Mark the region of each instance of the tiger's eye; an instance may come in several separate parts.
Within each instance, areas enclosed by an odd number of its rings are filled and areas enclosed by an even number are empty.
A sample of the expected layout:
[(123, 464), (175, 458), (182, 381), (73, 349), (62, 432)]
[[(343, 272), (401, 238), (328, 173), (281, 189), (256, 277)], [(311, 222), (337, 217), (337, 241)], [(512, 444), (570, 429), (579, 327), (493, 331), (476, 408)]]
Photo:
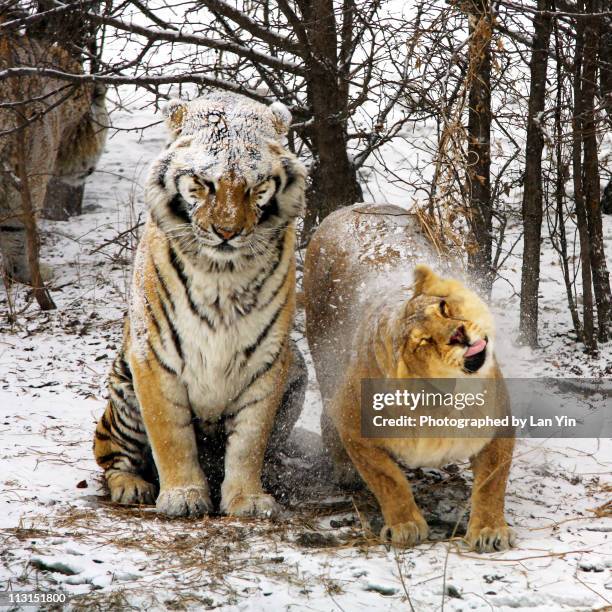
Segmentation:
[(207, 189), (210, 194), (214, 196), (216, 191), (215, 186), (213, 182), (196, 176), (195, 178), (194, 176), (194, 182), (199, 186), (205, 189)]

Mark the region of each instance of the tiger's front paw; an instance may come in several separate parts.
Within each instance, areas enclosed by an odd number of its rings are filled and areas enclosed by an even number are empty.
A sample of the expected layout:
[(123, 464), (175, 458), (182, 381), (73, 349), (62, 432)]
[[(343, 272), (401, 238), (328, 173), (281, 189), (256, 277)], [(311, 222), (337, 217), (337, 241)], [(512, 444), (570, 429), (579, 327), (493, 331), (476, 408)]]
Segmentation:
[(110, 475), (107, 479), (112, 501), (116, 503), (128, 505), (135, 504), (153, 504), (155, 499), (155, 486), (142, 478), (138, 475), (126, 472), (117, 472)]
[(471, 549), (479, 553), (496, 552), (506, 550), (514, 546), (516, 541), (516, 537), (514, 532), (503, 520), (502, 523), (496, 526), (485, 526), (473, 524), (468, 525), (468, 529), (466, 534), (465, 539)]
[(274, 500), (273, 496), (263, 493), (250, 494), (242, 493), (237, 493), (228, 504), (222, 503), (222, 508), (229, 516), (246, 517), (273, 518), (279, 514), (281, 509), (278, 503)]
[(429, 531), (428, 525), (422, 516), (417, 516), (415, 520), (399, 523), (392, 525), (384, 525), (381, 531), (380, 536), (381, 540), (392, 543), (390, 544), (396, 548), (411, 547), (416, 545), (427, 539)]
[(212, 508), (209, 492), (207, 487), (197, 486), (189, 486), (185, 487), (177, 487), (165, 489), (161, 491), (157, 499), (156, 505), (157, 511), (170, 517), (199, 517), (209, 513)]

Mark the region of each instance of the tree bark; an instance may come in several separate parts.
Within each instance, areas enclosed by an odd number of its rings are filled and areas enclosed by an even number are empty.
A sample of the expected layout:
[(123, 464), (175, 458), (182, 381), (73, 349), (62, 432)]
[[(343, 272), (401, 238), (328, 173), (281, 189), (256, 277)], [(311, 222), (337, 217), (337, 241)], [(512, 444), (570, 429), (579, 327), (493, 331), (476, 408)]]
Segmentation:
[(493, 280), (493, 272), (491, 267), (492, 249), (492, 210), (490, 176), (491, 155), (490, 148), (491, 116), (491, 57), (490, 44), (492, 32), (492, 25), (489, 0), (471, 0), (468, 4), (468, 15), (470, 35), (469, 46), (469, 73), (468, 159), (467, 176), (472, 235), (475, 244), (468, 256), (468, 265), (476, 277), (480, 278), (483, 290), (490, 294)]
[(604, 214), (612, 215), (612, 178), (607, 184), (604, 190), (603, 195), (601, 201), (601, 209)]
[(573, 100), (574, 104), (572, 122), (572, 164), (577, 225), (580, 244), (581, 275), (583, 296), (583, 341), (588, 352), (593, 353), (597, 350), (597, 342), (595, 337), (594, 328), (592, 282), (589, 242), (589, 235), (582, 180), (582, 145), (583, 117), (581, 84), (582, 72), (584, 37), (584, 28), (582, 19), (578, 19), (576, 25), (576, 34), (573, 81)]
[[(538, 295), (540, 276), (540, 263), (541, 231), (543, 214), (542, 155), (544, 144), (543, 130), (541, 125), (542, 115), (545, 108), (546, 78), (548, 62), (548, 50), (552, 26), (552, 19), (547, 13), (537, 13), (534, 18), (534, 28), (533, 45), (530, 62), (530, 91), (528, 109), (524, 182), (522, 209), (524, 246), (523, 253), (520, 310), (520, 332), (521, 340), (533, 348), (538, 345)], [(550, 4), (549, 0), (538, 0), (537, 11), (550, 11)]]
[(565, 82), (562, 58), (561, 41), (558, 24), (554, 23), (555, 40), (556, 90), (555, 113), (555, 172), (556, 176), (555, 185), (556, 219), (559, 235), (558, 247), (553, 243), (559, 254), (562, 268), (568, 304), (577, 340), (582, 340), (582, 328), (575, 296), (575, 287), (570, 270), (570, 264), (568, 256), (568, 247), (565, 224), (565, 206), (566, 194), (565, 183), (568, 177), (568, 168), (563, 159), (564, 142), (563, 109), (564, 102)]
[(28, 263), (31, 276), (32, 292), (42, 311), (55, 309), (56, 306), (42, 278), (39, 261), (39, 235), (36, 220), (36, 212), (33, 205), (29, 185), (25, 136), (24, 130), (17, 130), (17, 172), (20, 184), (22, 211), (22, 220), (26, 230), (26, 244)]
[[(584, 63), (581, 90), (582, 94), (582, 108), (584, 116), (582, 127), (582, 135), (584, 151), (584, 196), (589, 236), (590, 258), (594, 294), (598, 319), (597, 335), (600, 342), (606, 342), (609, 336), (610, 318), (612, 303), (610, 284), (605, 255), (600, 204), (600, 182), (597, 143), (597, 118), (595, 108), (595, 101), (600, 21), (597, 17), (585, 18), (584, 39)], [(587, 0), (586, 9), (588, 13), (598, 12), (601, 8), (599, 0)]]
[(607, 118), (608, 123), (612, 126), (612, 17), (608, 16), (602, 18), (600, 23), (601, 31), (599, 42), (600, 70), (599, 76), (600, 78), (600, 92)]
[(314, 158), (310, 171), (310, 183), (307, 196), (308, 207), (304, 225), (304, 239), (308, 237), (319, 222), (334, 210), (361, 200), (363, 196), (357, 178), (355, 167), (349, 157), (347, 149), (346, 130), (348, 114), (348, 88), (344, 86), (339, 71), (335, 13), (332, 0), (314, 0), (302, 3), (306, 29), (311, 46), (311, 51), (306, 61), (307, 96), (314, 118), (307, 131), (312, 140)]

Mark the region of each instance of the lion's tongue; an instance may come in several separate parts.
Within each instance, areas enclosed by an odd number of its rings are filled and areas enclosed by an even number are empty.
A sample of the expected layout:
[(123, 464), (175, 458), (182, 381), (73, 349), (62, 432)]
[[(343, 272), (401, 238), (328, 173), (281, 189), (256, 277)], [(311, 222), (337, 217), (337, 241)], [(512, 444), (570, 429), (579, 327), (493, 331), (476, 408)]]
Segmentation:
[(467, 350), (464, 354), (464, 358), (470, 357), (479, 353), (485, 349), (487, 344), (485, 340), (482, 339), (477, 341), (473, 344), (469, 346)]

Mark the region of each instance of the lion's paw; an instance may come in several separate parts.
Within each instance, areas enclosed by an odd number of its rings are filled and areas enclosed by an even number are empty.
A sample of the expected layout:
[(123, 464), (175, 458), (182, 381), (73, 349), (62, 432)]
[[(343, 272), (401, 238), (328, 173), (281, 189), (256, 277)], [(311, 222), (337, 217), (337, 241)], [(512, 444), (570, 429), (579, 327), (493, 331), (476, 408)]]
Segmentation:
[(262, 493), (254, 494), (246, 494), (238, 493), (226, 506), (225, 511), (229, 516), (248, 517), (273, 518), (279, 514), (281, 509), (279, 505), (271, 495)]
[(111, 474), (107, 481), (111, 496), (111, 500), (116, 503), (123, 504), (153, 504), (155, 499), (155, 493), (156, 487), (139, 476), (135, 474), (124, 472), (120, 472)]
[(489, 527), (473, 527), (469, 526), (465, 538), (471, 549), (479, 553), (496, 552), (506, 550), (514, 546), (516, 541), (516, 536), (512, 529), (505, 524), (499, 526)]
[(393, 525), (384, 525), (380, 533), (381, 541), (389, 542), (395, 547), (412, 547), (422, 542), (427, 539), (429, 531), (428, 525), (422, 517), (418, 517), (417, 520), (404, 522)]
[(159, 512), (170, 517), (199, 517), (209, 513), (212, 509), (212, 505), (207, 487), (199, 486), (189, 486), (185, 487), (179, 487), (169, 488), (161, 491), (156, 503), (156, 507)]

